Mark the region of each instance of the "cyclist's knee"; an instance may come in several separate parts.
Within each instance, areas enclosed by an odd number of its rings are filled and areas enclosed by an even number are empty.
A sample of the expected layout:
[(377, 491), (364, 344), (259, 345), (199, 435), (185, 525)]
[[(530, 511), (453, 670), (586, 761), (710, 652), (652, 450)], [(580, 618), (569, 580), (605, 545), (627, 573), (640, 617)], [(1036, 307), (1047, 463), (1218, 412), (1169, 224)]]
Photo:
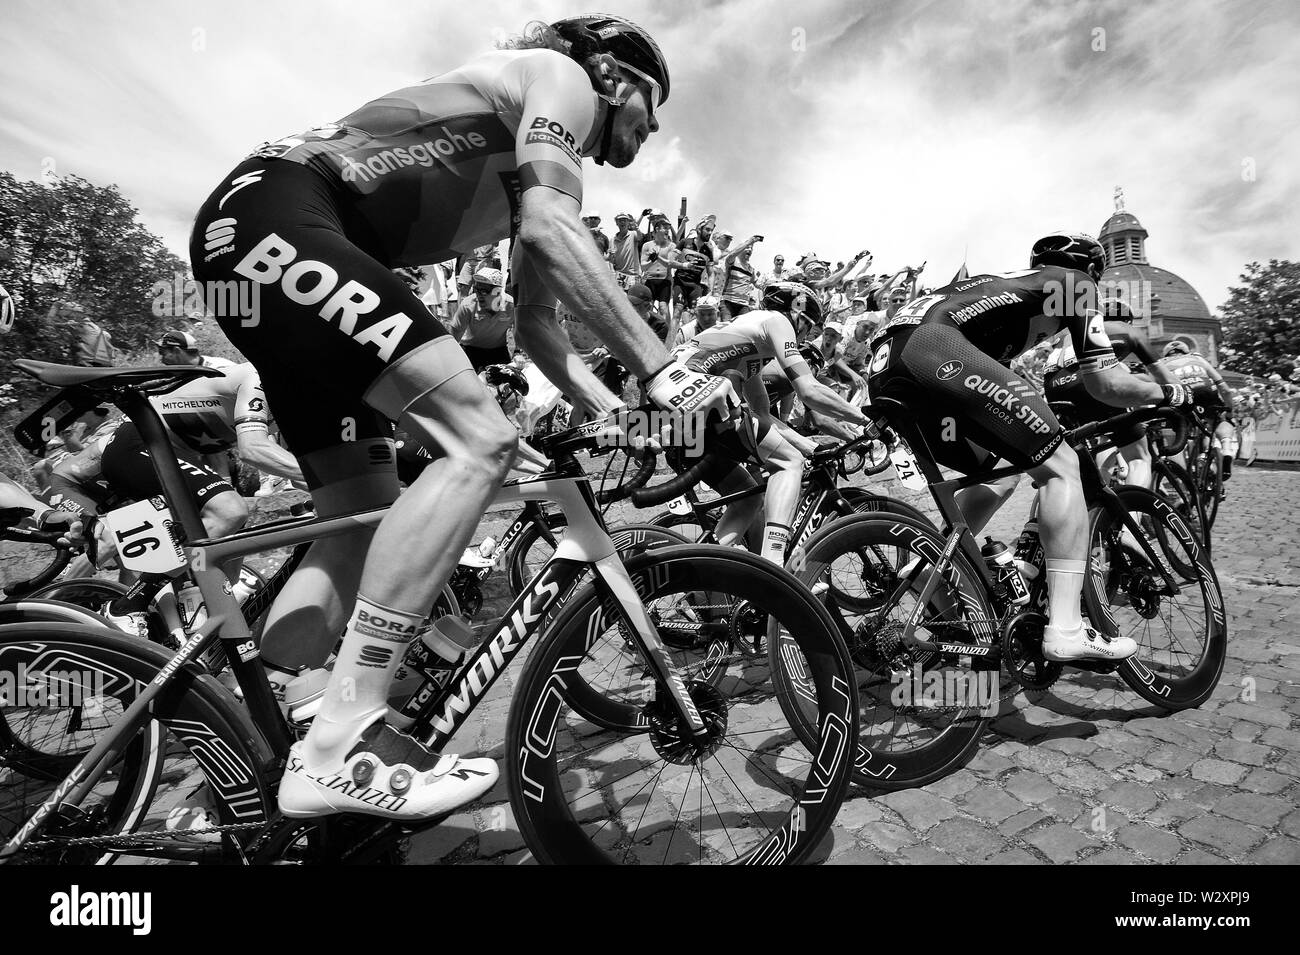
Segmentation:
[(1061, 478), (1077, 483), (1081, 480), (1078, 458), (1072, 446), (1063, 441), (1043, 463), (1028, 471), (1036, 484), (1041, 484), (1049, 480)]
[(235, 491), (227, 491), (216, 495), (207, 502), (202, 509), (201, 517), (208, 534), (215, 537), (228, 535), (241, 529), (248, 520), (249, 512), (244, 499)]

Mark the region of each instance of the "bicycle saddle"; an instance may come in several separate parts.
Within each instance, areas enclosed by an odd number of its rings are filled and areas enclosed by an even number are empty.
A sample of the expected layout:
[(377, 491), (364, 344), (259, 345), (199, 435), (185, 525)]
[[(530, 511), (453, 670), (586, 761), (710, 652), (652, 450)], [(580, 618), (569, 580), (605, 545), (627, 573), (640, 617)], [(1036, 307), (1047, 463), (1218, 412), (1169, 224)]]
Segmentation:
[(224, 377), (223, 372), (203, 366), (159, 365), (131, 367), (113, 367), (91, 368), (24, 359), (18, 359), (13, 363), (27, 374), (46, 384), (57, 387), (90, 386), (137, 386), (164, 381), (175, 381), (179, 383), (199, 377)]

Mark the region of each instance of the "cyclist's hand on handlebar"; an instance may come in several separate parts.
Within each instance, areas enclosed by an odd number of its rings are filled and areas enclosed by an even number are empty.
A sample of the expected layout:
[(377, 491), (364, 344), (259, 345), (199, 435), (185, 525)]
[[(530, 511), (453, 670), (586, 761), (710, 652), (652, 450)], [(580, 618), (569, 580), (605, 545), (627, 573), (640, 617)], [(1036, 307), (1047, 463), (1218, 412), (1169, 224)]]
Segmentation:
[(1191, 393), (1182, 383), (1168, 383), (1161, 385), (1164, 392), (1164, 397), (1156, 403), (1156, 407), (1181, 408), (1191, 400)]
[(740, 414), (741, 403), (730, 383), (725, 379), (690, 370), (674, 359), (647, 380), (646, 388), (649, 398), (662, 409), (681, 414), (683, 418), (705, 419), (714, 412), (724, 421), (736, 418)]

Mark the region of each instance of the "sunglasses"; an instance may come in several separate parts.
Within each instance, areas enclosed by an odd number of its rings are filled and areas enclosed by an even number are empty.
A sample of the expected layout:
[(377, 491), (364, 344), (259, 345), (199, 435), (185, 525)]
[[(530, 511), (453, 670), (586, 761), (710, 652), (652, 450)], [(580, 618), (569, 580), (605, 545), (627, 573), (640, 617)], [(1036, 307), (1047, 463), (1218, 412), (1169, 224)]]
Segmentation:
[(636, 77), (645, 84), (649, 91), (648, 100), (651, 116), (656, 113), (662, 101), (662, 89), (659, 83), (648, 75), (623, 61), (616, 60), (621, 70)]

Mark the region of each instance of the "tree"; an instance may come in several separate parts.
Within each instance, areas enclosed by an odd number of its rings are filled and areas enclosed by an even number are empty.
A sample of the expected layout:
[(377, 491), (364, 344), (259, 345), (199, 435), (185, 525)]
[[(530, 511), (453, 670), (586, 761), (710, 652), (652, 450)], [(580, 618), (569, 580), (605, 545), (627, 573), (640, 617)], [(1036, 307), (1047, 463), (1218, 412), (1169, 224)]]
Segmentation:
[(142, 346), (172, 323), (170, 317), (153, 315), (151, 286), (160, 281), (171, 283), (175, 274), (188, 277), (188, 267), (137, 219), (137, 210), (112, 186), (97, 186), (74, 175), (42, 183), (19, 180), (10, 173), (0, 171), (0, 282), (14, 295), (17, 317), (13, 330), (0, 338), (0, 353), (5, 357), (27, 357), (66, 362), (73, 328), (88, 316), (112, 333), (117, 344), (130, 350)]
[(1247, 374), (1264, 376), (1276, 372), (1288, 378), (1300, 353), (1300, 262), (1270, 260), (1266, 267), (1256, 262), (1249, 263), (1240, 278), (1244, 285), (1230, 288), (1229, 298), (1219, 309), (1223, 326), (1222, 363), (1224, 368)]

